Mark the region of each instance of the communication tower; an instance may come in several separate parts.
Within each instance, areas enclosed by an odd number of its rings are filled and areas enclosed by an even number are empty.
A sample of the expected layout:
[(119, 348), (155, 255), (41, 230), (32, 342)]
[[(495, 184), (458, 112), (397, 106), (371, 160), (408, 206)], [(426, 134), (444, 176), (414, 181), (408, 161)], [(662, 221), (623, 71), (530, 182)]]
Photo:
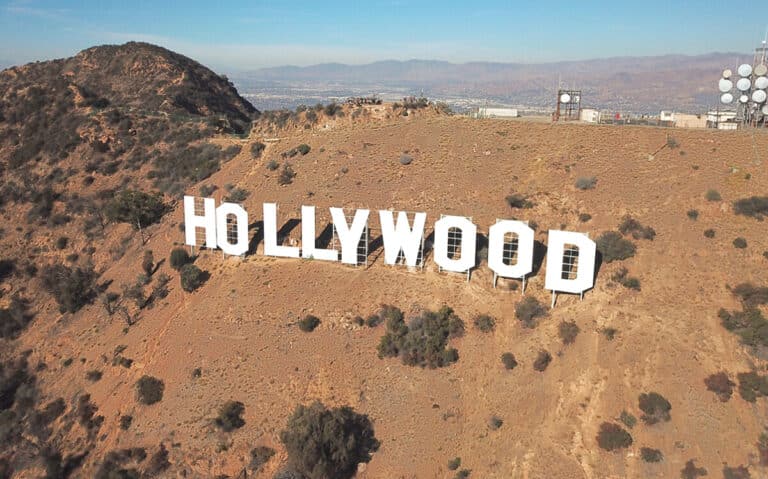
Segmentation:
[(554, 118), (555, 121), (564, 120), (578, 120), (580, 117), (582, 92), (581, 90), (559, 89), (557, 93), (557, 103)]
[(718, 88), (720, 92), (720, 102), (724, 105), (735, 105), (736, 111), (736, 120), (744, 126), (756, 126), (761, 125), (765, 126), (768, 121), (768, 33), (760, 46), (756, 48), (752, 64), (744, 63), (738, 66), (735, 73), (730, 69), (723, 70), (722, 75), (718, 83)]

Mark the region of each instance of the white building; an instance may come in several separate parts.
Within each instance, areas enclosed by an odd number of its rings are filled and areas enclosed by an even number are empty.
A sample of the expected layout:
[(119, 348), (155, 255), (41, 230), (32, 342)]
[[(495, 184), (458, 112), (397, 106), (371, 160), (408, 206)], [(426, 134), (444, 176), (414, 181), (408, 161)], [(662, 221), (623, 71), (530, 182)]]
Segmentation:
[(482, 107), (478, 108), (477, 117), (480, 118), (514, 118), (519, 117), (518, 110), (514, 108), (492, 108)]
[(600, 113), (598, 110), (587, 108), (585, 108), (580, 110), (580, 120), (585, 122), (592, 123), (600, 123)]
[(667, 122), (674, 123), (675, 121), (675, 114), (674, 112), (666, 111), (661, 111), (659, 115), (659, 118), (660, 122)]

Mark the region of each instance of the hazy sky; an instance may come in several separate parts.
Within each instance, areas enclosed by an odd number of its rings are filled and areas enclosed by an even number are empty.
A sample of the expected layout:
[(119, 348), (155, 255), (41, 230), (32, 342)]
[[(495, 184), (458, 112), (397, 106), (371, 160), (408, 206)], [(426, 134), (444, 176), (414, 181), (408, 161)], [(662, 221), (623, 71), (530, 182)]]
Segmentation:
[(543, 62), (613, 56), (657, 55), (670, 53), (749, 52), (763, 39), (768, 23), (768, 0), (744, 0), (738, 13), (724, 1), (645, 0), (640, 2), (622, 0), (606, 1), (419, 1), (380, 0), (366, 1), (243, 1), (224, 3), (209, 1), (166, 1), (142, 2), (74, 1), (66, 4), (46, 1), (20, 0), (0, 3), (0, 62), (20, 63), (35, 60), (69, 56), (82, 49), (98, 44), (140, 40), (160, 44), (222, 70), (236, 70), (288, 64), (303, 65), (327, 62), (364, 63), (386, 59), (435, 59), (453, 61)]

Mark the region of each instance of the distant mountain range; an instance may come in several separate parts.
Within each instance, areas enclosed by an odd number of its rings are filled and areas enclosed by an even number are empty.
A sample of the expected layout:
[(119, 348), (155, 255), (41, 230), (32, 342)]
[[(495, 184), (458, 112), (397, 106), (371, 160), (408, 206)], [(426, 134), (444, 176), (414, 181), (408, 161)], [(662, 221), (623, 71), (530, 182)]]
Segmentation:
[(683, 111), (701, 111), (716, 104), (718, 96), (716, 83), (724, 67), (735, 69), (741, 62), (751, 62), (751, 55), (736, 53), (711, 53), (697, 56), (673, 55), (645, 57), (624, 57), (536, 64), (476, 62), (458, 64), (431, 60), (382, 61), (361, 65), (330, 63), (303, 67), (289, 66), (266, 68), (234, 75), (237, 82), (245, 87), (244, 93), (260, 85), (312, 88), (345, 87), (361, 90), (369, 89), (371, 93), (394, 88), (406, 89), (416, 93), (422, 91), (431, 97), (486, 99), (490, 102), (546, 107), (553, 104), (558, 84), (583, 90), (583, 105), (596, 108), (640, 112), (656, 112), (662, 108)]

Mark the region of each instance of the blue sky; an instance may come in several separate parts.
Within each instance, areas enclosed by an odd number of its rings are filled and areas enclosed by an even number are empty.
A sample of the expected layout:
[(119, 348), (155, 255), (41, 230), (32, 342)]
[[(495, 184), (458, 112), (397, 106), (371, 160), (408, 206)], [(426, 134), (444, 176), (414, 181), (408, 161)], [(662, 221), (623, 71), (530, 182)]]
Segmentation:
[(230, 71), (289, 64), (304, 65), (327, 62), (364, 63), (387, 59), (433, 59), (455, 61), (543, 62), (619, 56), (642, 56), (674, 53), (693, 54), (712, 52), (750, 52), (765, 34), (768, 23), (768, 1), (744, 0), (743, 19), (737, 23), (734, 10), (721, 1), (577, 1), (491, 1), (485, 2), (372, 0), (368, 1), (244, 1), (219, 3), (210, 1), (133, 1), (129, 2), (79, 1), (64, 3), (29, 0), (0, 1), (0, 62), (23, 62), (69, 56), (88, 46), (132, 40), (147, 41), (165, 46), (219, 69)]

